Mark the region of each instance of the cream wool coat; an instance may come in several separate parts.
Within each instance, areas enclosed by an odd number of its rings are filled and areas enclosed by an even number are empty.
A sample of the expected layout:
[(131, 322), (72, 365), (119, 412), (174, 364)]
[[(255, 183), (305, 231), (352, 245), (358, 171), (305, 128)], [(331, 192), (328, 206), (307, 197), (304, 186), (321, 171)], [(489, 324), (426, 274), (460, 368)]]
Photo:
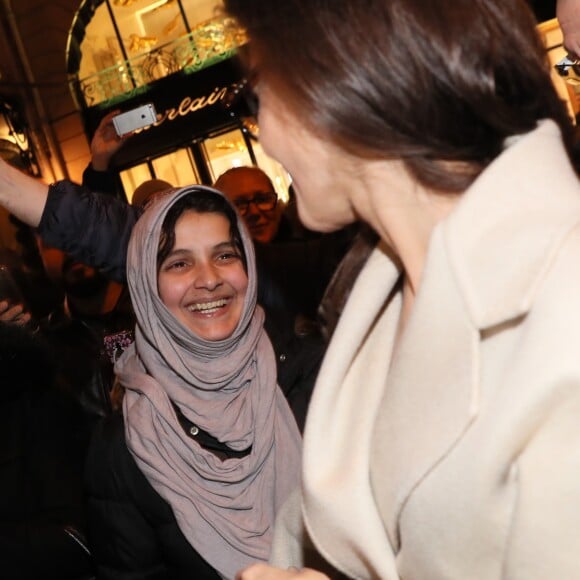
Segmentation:
[(323, 363), (309, 412), (304, 441), (302, 500), (288, 503), (279, 523), (271, 562), (279, 566), (302, 565), (303, 521), (319, 553), (350, 577), (416, 580), (580, 580), (580, 187), (562, 146), (559, 131), (552, 121), (544, 121), (533, 133), (514, 139), (465, 194), (447, 219), (434, 229), (423, 276), (411, 317), (395, 353), (392, 347), (402, 300), (396, 284), (400, 274), (385, 252), (377, 248), (360, 274)]

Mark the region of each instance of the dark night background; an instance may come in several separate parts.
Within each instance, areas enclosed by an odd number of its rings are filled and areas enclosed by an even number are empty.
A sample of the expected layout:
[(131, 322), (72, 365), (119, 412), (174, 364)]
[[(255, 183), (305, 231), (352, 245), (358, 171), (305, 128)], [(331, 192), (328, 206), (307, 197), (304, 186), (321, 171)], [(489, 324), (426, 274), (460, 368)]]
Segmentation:
[(530, 3), (533, 9), (537, 19), (539, 23), (540, 22), (551, 19), (555, 17), (555, 12), (556, 0), (530, 0)]

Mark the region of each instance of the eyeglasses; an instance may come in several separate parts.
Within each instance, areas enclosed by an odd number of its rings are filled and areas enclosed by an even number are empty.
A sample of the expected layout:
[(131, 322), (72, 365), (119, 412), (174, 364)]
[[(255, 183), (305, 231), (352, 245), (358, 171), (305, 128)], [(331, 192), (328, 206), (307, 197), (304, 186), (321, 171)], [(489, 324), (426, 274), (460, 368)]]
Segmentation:
[(257, 118), (259, 107), (259, 98), (253, 90), (251, 82), (248, 78), (242, 78), (240, 81), (231, 85), (227, 92), (221, 101), (222, 105), (227, 112), (237, 123), (243, 132), (251, 138), (258, 140), (258, 133)]
[(277, 194), (274, 192), (256, 192), (250, 197), (243, 198), (243, 197), (238, 198), (233, 201), (241, 216), (247, 215), (251, 204), (255, 205), (260, 211), (271, 211), (276, 207), (278, 198)]
[(557, 63), (554, 66), (560, 76), (569, 76), (569, 69), (572, 69), (576, 75), (580, 76), (580, 60), (574, 58), (569, 55), (563, 58)]

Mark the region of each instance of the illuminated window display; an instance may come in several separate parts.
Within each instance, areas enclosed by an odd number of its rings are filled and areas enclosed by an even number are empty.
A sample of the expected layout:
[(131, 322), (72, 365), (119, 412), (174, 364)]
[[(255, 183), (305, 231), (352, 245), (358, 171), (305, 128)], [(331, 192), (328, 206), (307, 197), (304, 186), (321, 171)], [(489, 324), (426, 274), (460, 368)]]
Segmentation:
[(258, 164), (270, 175), (283, 201), (287, 199), (290, 178), (279, 165), (265, 155), (259, 146), (224, 108), (222, 101), (230, 89), (239, 81), (240, 73), (234, 59), (237, 49), (246, 41), (244, 33), (231, 18), (224, 16), (220, 3), (212, 0), (85, 0), (78, 11), (69, 35), (67, 61), (71, 91), (84, 120), (89, 140), (103, 115), (112, 110), (127, 110), (149, 102), (155, 103), (159, 121), (131, 138), (131, 145), (123, 148), (115, 160), (127, 197), (137, 185), (152, 176), (179, 185), (191, 183), (211, 183), (227, 168), (239, 165)]

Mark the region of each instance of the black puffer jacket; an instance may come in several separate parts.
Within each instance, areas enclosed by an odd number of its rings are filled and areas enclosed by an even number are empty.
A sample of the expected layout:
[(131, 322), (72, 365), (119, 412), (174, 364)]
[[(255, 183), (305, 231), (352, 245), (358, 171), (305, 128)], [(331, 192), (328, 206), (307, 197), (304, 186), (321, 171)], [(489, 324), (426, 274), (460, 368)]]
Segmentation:
[[(171, 508), (155, 491), (137, 466), (126, 445), (122, 415), (118, 413), (108, 418), (96, 426), (86, 464), (85, 483), (88, 499), (89, 540), (98, 569), (98, 580), (128, 580), (132, 579), (165, 580), (215, 579), (219, 577), (188, 542), (179, 529)], [(284, 378), (289, 386), (283, 390), (301, 429), (303, 425), (312, 389), (303, 388), (306, 383), (312, 385), (324, 350), (319, 341), (308, 335), (289, 337), (273, 334), (273, 338), (288, 355), (281, 355), (277, 361), (282, 385)], [(287, 328), (287, 324), (279, 321), (278, 327), (275, 323), (271, 332), (277, 334), (279, 328)], [(225, 454), (230, 450), (223, 446), (218, 450)], [(188, 425), (182, 424), (185, 431), (189, 435)], [(183, 416), (182, 423), (188, 423)]]
[(89, 541), (97, 563), (97, 580), (127, 580), (131, 579), (148, 580), (214, 580), (220, 577), (191, 546), (179, 529), (171, 508), (151, 486), (136, 464), (125, 443), (123, 420), (121, 413), (111, 416), (97, 426), (94, 433), (86, 464), (85, 481), (88, 497)]
[[(90, 541), (102, 580), (148, 579), (215, 578), (216, 574), (197, 553), (180, 532), (170, 507), (153, 489), (138, 468), (126, 447), (121, 416), (112, 416), (96, 428), (86, 467), (86, 483), (89, 499)], [(124, 281), (126, 252), (131, 231), (141, 211), (109, 196), (96, 194), (66, 181), (51, 187), (39, 230), (46, 243), (60, 248), (84, 262), (97, 267), (119, 281)], [(298, 303), (302, 304), (312, 279), (296, 274), (304, 256), (322, 256), (300, 247), (300, 253), (290, 252), (294, 259), (287, 258), (288, 269), (274, 273), (274, 265), (268, 266), (268, 260), (258, 255), (258, 281), (265, 299), (266, 330), (272, 342), (277, 360), (278, 381), (288, 400), (300, 428), (304, 425), (306, 411), (325, 348), (321, 335), (310, 325), (303, 323), (296, 307), (282, 295), (287, 279), (305, 286)], [(264, 254), (279, 269), (274, 248), (264, 247)]]
[(92, 576), (92, 563), (87, 551), (84, 536), (84, 500), (82, 486), (82, 473), (88, 433), (84, 427), (84, 417), (73, 399), (53, 387), (52, 380), (54, 374), (44, 345), (27, 331), (16, 326), (0, 323), (0, 497), (0, 576), (6, 580), (36, 580), (40, 579), (79, 580)]

